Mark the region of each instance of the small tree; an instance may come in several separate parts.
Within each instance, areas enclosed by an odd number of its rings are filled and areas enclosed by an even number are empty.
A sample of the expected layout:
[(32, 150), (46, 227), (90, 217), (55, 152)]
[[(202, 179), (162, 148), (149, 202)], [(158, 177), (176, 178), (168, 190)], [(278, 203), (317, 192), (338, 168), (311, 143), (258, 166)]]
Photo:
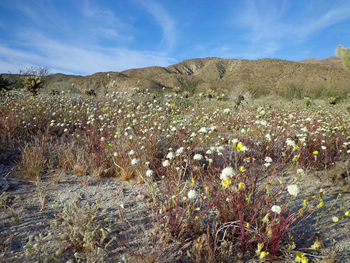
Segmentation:
[(22, 75), (21, 79), (23, 86), (23, 88), (27, 90), (33, 94), (35, 96), (39, 90), (43, 87), (44, 81), (44, 77), (46, 77), (49, 73), (49, 71), (47, 67), (31, 67), (25, 70), (20, 70), (20, 75)]
[(337, 56), (341, 58), (344, 66), (349, 69), (350, 69), (350, 50), (349, 48), (345, 48), (340, 45), (338, 45), (336, 52)]

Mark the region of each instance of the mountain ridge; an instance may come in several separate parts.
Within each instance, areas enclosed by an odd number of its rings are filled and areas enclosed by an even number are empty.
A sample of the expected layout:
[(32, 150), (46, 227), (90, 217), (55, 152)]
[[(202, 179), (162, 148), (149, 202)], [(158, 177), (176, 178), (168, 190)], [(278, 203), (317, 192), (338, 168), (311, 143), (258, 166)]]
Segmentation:
[(279, 59), (262, 59), (256, 60), (234, 59), (225, 59), (214, 57), (200, 58), (190, 59), (165, 67), (154, 66), (141, 68), (130, 69), (119, 72), (101, 72), (86, 76), (79, 76), (60, 74), (54, 74), (47, 77), (46, 86), (51, 89), (73, 89), (80, 91), (94, 89), (98, 92), (116, 89), (128, 90), (134, 87), (144, 89), (159, 90), (164, 88), (170, 90), (181, 84), (178, 80), (183, 80), (196, 84), (196, 90), (201, 91), (211, 89), (221, 92), (230, 92), (237, 89), (248, 91), (255, 96), (274, 94), (281, 94), (292, 89), (302, 89), (304, 95), (310, 96), (314, 93), (330, 96), (341, 93), (349, 93), (350, 85), (350, 71), (343, 66), (340, 58), (334, 57), (319, 60), (315, 59), (309, 59), (296, 62)]

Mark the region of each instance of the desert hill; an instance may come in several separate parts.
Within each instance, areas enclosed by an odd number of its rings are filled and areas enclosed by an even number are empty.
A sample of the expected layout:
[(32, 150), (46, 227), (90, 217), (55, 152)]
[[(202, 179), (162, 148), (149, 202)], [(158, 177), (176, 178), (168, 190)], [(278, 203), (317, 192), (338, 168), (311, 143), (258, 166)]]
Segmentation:
[(64, 90), (68, 89), (79, 92), (90, 89), (95, 89), (97, 93), (113, 89), (121, 89), (125, 90), (136, 87), (153, 90), (161, 90), (164, 86), (168, 91), (182, 84), (179, 80), (184, 80), (196, 86), (196, 91), (204, 91), (212, 89), (218, 92), (230, 92), (238, 89), (249, 92), (256, 97), (272, 94), (284, 95), (293, 91), (297, 96), (309, 96), (313, 97), (330, 96), (343, 96), (350, 92), (350, 71), (342, 66), (341, 60), (336, 57), (321, 60), (310, 59), (297, 62), (275, 59), (244, 60), (238, 59), (224, 59), (212, 57), (210, 58), (191, 59), (166, 67), (151, 67), (131, 69), (120, 72), (98, 73), (88, 76), (78, 76), (59, 74), (54, 74), (47, 77), (47, 88), (52, 89)]

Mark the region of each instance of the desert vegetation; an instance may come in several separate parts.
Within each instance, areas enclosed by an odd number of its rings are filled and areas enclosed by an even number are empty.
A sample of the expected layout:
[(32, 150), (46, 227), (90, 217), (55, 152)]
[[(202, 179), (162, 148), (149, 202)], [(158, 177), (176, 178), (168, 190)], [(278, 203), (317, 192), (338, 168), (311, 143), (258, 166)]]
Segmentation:
[[(0, 111), (0, 146), (3, 180), (0, 198), (1, 224), (0, 257), (5, 262), (260, 262), (346, 262), (350, 254), (350, 201), (349, 190), (350, 121), (345, 101), (333, 105), (309, 99), (304, 100), (297, 98), (261, 99), (242, 105), (234, 100), (217, 98), (213, 95), (194, 96), (198, 82), (178, 78), (179, 90), (165, 89), (161, 92), (153, 93), (146, 89), (134, 88), (128, 91), (108, 90), (104, 96), (92, 96), (42, 92), (7, 91), (1, 98)], [(222, 78), (226, 72), (220, 66)], [(34, 225), (25, 227), (33, 221)]]

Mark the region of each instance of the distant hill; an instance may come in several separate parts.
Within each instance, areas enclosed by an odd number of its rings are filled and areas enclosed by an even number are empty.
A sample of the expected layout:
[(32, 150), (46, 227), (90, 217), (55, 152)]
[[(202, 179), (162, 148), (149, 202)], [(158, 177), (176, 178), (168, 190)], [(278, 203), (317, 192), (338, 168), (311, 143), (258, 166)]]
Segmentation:
[(293, 90), (300, 96), (309, 96), (313, 97), (345, 95), (350, 92), (350, 71), (342, 66), (341, 60), (336, 57), (321, 60), (311, 59), (295, 62), (276, 59), (242, 60), (211, 57), (212, 58), (191, 59), (166, 67), (151, 67), (132, 69), (120, 72), (98, 73), (86, 77), (60, 74), (50, 75), (47, 79), (47, 88), (52, 89), (72, 89), (76, 91), (82, 91), (88, 89), (94, 89), (101, 92), (113, 89), (127, 90), (134, 87), (154, 90), (158, 90), (164, 87), (169, 90), (179, 85), (179, 78), (198, 84), (197, 91), (204, 91), (210, 88), (219, 92), (230, 92), (239, 89), (250, 93), (256, 97), (271, 94), (285, 95)]

